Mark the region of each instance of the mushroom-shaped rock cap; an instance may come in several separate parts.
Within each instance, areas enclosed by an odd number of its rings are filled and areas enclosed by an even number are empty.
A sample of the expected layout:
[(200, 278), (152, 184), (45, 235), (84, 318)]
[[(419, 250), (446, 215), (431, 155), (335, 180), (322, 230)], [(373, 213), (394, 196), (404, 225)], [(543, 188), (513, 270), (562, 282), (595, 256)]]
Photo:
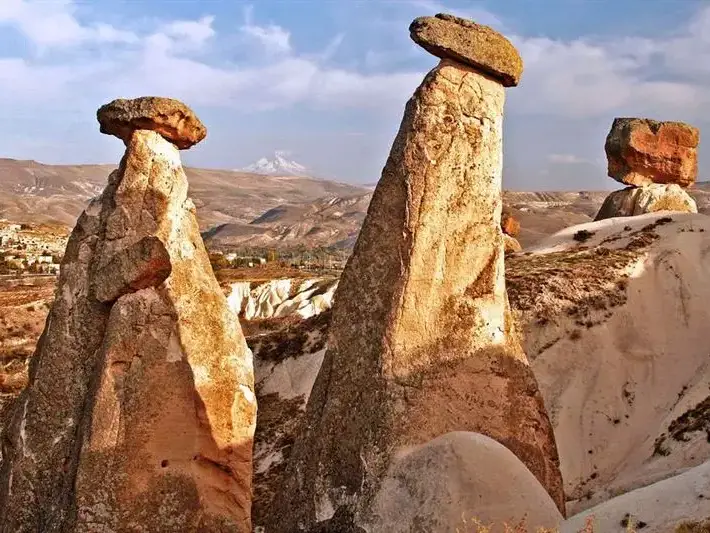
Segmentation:
[(438, 14), (433, 17), (420, 17), (414, 20), (409, 28), (411, 38), (424, 49), (438, 57), (453, 60), (474, 67), (499, 81), (504, 87), (517, 86), (523, 71), (523, 62), (517, 50), (509, 40), (488, 26), (478, 24), (470, 20), (446, 14)]
[(142, 97), (134, 99), (117, 99), (101, 107), (97, 112), (97, 118), (100, 124), (100, 133), (114, 135), (127, 143), (133, 131), (142, 129), (155, 131), (180, 149), (187, 149), (203, 140), (207, 133), (206, 128), (189, 107), (175, 99), (159, 97)]

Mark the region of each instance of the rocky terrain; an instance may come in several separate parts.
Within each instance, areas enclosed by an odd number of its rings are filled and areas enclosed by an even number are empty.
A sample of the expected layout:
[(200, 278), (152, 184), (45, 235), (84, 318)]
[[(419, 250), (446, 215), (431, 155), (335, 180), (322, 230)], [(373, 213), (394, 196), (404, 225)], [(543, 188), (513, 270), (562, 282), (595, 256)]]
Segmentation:
[(15, 397), (27, 384), (27, 361), (34, 351), (43, 328), (50, 307), (54, 299), (55, 276), (44, 276), (21, 280), (0, 277), (0, 414), (5, 409), (9, 400)]
[[(623, 531), (619, 525), (627, 515), (650, 531), (666, 532), (685, 518), (710, 516), (710, 506), (706, 497), (710, 484), (705, 463), (710, 457), (707, 441), (708, 345), (703, 325), (707, 319), (703, 293), (690, 293), (690, 288), (708, 286), (710, 272), (700, 260), (710, 249), (710, 219), (700, 215), (662, 213), (586, 224), (566, 229), (529, 251), (506, 260), (506, 281), (514, 317), (551, 418), (560, 455), (567, 510), (571, 517), (561, 531), (581, 531), (588, 517), (593, 515), (599, 531)], [(255, 516), (256, 524), (266, 512), (297, 428), (294, 417), (301, 416), (323, 357), (330, 311), (303, 321), (280, 324), (274, 331), (247, 338), (255, 354), (257, 394), (265, 421), (258, 424), (256, 439)], [(660, 496), (672, 486), (673, 497)], [(685, 354), (680, 364), (676, 354)]]

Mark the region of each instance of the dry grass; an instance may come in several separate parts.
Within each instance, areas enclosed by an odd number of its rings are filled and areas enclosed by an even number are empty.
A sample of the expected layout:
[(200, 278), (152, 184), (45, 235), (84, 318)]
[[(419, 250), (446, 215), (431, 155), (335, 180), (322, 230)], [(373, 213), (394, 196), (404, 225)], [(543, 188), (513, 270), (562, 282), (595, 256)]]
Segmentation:
[(36, 343), (44, 326), (45, 321), (53, 296), (55, 280), (51, 278), (11, 279), (3, 278), (0, 282), (0, 419), (7, 405), (27, 384), (27, 363), (35, 348)]
[[(600, 244), (576, 246), (568, 250), (539, 254), (509, 256), (505, 262), (507, 291), (513, 314), (523, 336), (534, 330), (541, 343), (531, 349), (528, 358), (532, 360), (566, 336), (573, 341), (580, 338), (583, 331), (600, 325), (613, 316), (614, 309), (624, 305), (627, 300), (628, 277), (635, 265), (645, 257), (649, 248), (660, 237), (654, 230), (672, 219), (666, 217), (624, 235), (624, 243), (604, 245), (615, 239), (606, 238)], [(561, 324), (568, 330), (561, 335), (556, 332)], [(552, 324), (553, 328), (546, 329), (547, 324)]]
[[(501, 531), (501, 527), (497, 527), (493, 524), (485, 524), (476, 518), (471, 518), (467, 519), (463, 514), (461, 523), (456, 529), (456, 533), (491, 533), (495, 527), (496, 531)], [(557, 528), (551, 529), (539, 527), (534, 530), (530, 530), (527, 524), (526, 518), (513, 525), (506, 523), (502, 524), (502, 533), (559, 533)], [(594, 517), (592, 516), (587, 518), (584, 528), (577, 533), (595, 533)], [(636, 533), (631, 523), (626, 530), (627, 533)]]
[(326, 276), (338, 277), (341, 271), (327, 270), (312, 270), (300, 269), (286, 266), (282, 266), (277, 263), (267, 263), (266, 265), (246, 268), (232, 268), (216, 269), (214, 272), (220, 284), (226, 284), (238, 281), (251, 281), (256, 284), (278, 279), (290, 278), (293, 279), (308, 279)]
[(700, 521), (690, 521), (681, 523), (677, 525), (675, 529), (675, 533), (710, 533), (710, 517), (704, 520)]

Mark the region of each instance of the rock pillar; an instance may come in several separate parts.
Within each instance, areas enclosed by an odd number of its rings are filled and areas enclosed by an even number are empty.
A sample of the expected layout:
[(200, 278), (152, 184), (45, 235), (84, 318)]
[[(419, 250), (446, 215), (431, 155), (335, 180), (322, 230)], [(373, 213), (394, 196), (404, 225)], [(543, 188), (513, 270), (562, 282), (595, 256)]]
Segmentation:
[(426, 77), (407, 104), (401, 125), (376, 189), (353, 254), (346, 267), (337, 290), (327, 353), (307, 406), (307, 426), (295, 445), (291, 460), (291, 484), (284, 489), (280, 531), (357, 531), (359, 526), (377, 529), (378, 519), (373, 500), (394, 459), (415, 447), (452, 431), (478, 432), (492, 437), (516, 454), (548, 491), (559, 508), (563, 510), (563, 492), (554, 437), (535, 378), (516, 337), (505, 290), (501, 220), (502, 135), (504, 87), (517, 84), (523, 64), (511, 42), (487, 27), (446, 15), (416, 19), (410, 28), (414, 40), (443, 59)]
[(207, 132), (187, 106), (168, 98), (141, 98), (133, 101), (117, 100), (98, 110), (101, 131), (121, 137), (127, 148), (118, 170), (111, 174), (105, 191), (82, 213), (68, 243), (54, 304), (30, 367), (30, 383), (14, 405), (11, 421), (3, 436), (3, 462), (0, 471), (0, 532), (108, 532), (131, 531), (172, 532), (250, 532), (251, 458), (256, 409), (251, 355), (235, 315), (231, 312), (212, 271), (200, 234), (178, 150), (200, 142)]

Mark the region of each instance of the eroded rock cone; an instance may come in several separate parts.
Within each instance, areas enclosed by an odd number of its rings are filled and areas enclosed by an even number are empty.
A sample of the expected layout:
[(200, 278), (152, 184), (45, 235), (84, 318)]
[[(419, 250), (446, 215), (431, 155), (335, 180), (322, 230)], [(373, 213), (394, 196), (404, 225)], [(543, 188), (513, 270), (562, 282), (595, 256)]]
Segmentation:
[[(279, 523), (273, 531), (357, 531), (359, 526), (376, 532), (393, 518), (377, 496), (398, 455), (450, 432), (462, 430), (487, 434), (515, 453), (545, 487), (561, 511), (564, 503), (555, 441), (538, 386), (514, 332), (505, 289), (501, 224), (502, 128), (504, 88), (499, 80), (463, 64), (446, 59), (430, 72), (407, 104), (404, 117), (371, 203), (352, 256), (342, 276), (336, 296), (327, 353), (307, 405), (307, 427), (294, 446), (285, 487), (277, 499), (283, 505), (274, 511)], [(416, 519), (419, 526), (432, 519), (423, 498)], [(351, 516), (351, 529), (340, 523)]]
[(676, 184), (682, 187), (688, 187), (694, 183), (697, 175), (697, 148), (699, 141), (699, 129), (681, 122), (661, 122), (649, 119), (637, 118), (616, 118), (606, 139), (605, 148), (608, 161), (608, 175), (614, 179), (627, 185), (638, 186), (654, 183), (661, 184)]
[(230, 310), (211, 269), (198, 226), (174, 137), (168, 141), (142, 121), (137, 130), (114, 132), (128, 143), (119, 169), (111, 174), (105, 192), (91, 203), (79, 219), (68, 244), (52, 310), (30, 367), (30, 384), (15, 403), (9, 425), (3, 435), (3, 460), (0, 476), (0, 530), (4, 532), (94, 532), (98, 531), (203, 532), (250, 532), (251, 453), (256, 410), (251, 356), (236, 317)]

